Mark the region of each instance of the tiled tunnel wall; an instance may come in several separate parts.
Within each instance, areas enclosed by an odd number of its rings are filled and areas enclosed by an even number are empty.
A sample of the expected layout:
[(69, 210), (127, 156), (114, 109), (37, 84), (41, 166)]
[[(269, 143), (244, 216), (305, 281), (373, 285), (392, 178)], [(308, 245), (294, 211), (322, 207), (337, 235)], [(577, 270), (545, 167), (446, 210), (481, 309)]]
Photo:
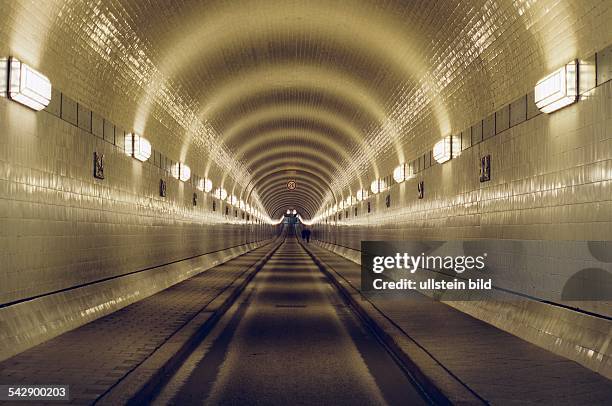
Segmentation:
[[(314, 238), (356, 262), (360, 261), (360, 241), (365, 240), (506, 240), (505, 253), (515, 266), (502, 262), (492, 266), (498, 287), (531, 296), (536, 300), (524, 300), (516, 296), (508, 296), (509, 303), (453, 302), (449, 304), (551, 350), (577, 360), (594, 369), (611, 371), (609, 340), (609, 318), (612, 314), (612, 299), (593, 301), (564, 301), (563, 290), (573, 276), (584, 268), (599, 269), (612, 277), (612, 253), (596, 249), (598, 243), (573, 243), (577, 241), (612, 241), (612, 224), (609, 219), (612, 208), (612, 81), (607, 81), (585, 94), (577, 104), (550, 115), (540, 114), (507, 129), (462, 152), (460, 156), (444, 164), (436, 164), (409, 179), (346, 210), (340, 221), (329, 220), (313, 228)], [(480, 157), (491, 154), (491, 182), (479, 182)], [(541, 240), (542, 250), (524, 250), (524, 240)], [(418, 199), (417, 184), (421, 180), (424, 185), (424, 198)], [(390, 208), (385, 205), (386, 195), (390, 195)], [(545, 305), (537, 300), (553, 302)]]
[[(277, 232), (273, 226), (249, 224), (233, 208), (225, 215), (225, 204), (215, 199), (216, 210), (212, 211), (213, 197), (195, 189), (191, 182), (181, 182), (151, 163), (142, 163), (126, 155), (120, 147), (68, 121), (52, 114), (54, 102), (48, 111), (35, 112), (0, 97), (0, 244), (3, 248), (0, 252), (0, 344), (2, 358), (68, 329), (115, 310), (269, 240)], [(93, 175), (93, 152), (105, 154), (105, 180), (95, 179)], [(161, 197), (159, 191), (160, 178), (167, 182), (167, 197)], [(193, 193), (198, 195), (197, 206), (193, 204)]]

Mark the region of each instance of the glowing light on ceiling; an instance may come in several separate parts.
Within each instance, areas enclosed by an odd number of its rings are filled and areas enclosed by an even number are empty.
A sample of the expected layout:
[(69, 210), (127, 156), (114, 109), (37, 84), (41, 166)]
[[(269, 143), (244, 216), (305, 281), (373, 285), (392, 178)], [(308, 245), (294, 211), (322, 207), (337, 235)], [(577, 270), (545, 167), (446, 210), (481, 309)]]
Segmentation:
[(550, 113), (572, 104), (578, 100), (578, 73), (577, 75), (578, 66), (577, 61), (573, 61), (538, 81), (535, 87), (535, 103), (539, 110), (545, 113)]
[(124, 145), (126, 154), (132, 156), (137, 159), (143, 162), (148, 160), (150, 158), (152, 151), (151, 145), (149, 141), (143, 137), (137, 134), (132, 133), (132, 134), (125, 134)]
[(3, 74), (7, 73), (7, 76), (3, 78), (2, 91), (7, 94), (9, 98), (34, 110), (39, 111), (45, 108), (51, 100), (52, 86), (48, 78), (39, 72), (15, 58), (9, 58), (8, 61), (4, 60), (1, 70), (6, 72), (0, 72)]

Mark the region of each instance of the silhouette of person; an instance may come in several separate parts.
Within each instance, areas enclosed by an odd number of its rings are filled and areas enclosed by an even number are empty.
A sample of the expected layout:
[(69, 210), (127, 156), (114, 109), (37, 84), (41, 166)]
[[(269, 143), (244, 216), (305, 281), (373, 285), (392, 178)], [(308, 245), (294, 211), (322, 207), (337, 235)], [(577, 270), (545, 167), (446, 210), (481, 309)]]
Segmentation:
[(309, 243), (310, 239), (311, 231), (308, 229), (306, 229), (303, 231), (305, 235), (306, 242)]
[(303, 240), (307, 239), (306, 238), (306, 229), (302, 229), (301, 234), (302, 241)]

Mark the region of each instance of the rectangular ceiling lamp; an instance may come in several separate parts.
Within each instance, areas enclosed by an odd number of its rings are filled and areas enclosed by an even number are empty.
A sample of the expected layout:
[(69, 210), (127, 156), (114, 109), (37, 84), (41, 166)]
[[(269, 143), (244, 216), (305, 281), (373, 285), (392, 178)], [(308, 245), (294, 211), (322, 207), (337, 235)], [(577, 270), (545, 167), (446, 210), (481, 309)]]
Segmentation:
[(10, 99), (20, 103), (34, 110), (39, 111), (45, 108), (49, 103), (51, 99), (52, 88), (51, 83), (47, 77), (15, 58), (9, 58), (8, 63), (8, 82), (7, 94)]
[(148, 160), (150, 158), (152, 150), (151, 145), (149, 141), (143, 137), (137, 134), (126, 134), (125, 139), (125, 150), (127, 154), (143, 162)]
[(442, 163), (446, 162), (450, 160), (452, 156), (452, 143), (451, 136), (447, 136), (442, 139), (435, 144), (433, 148), (433, 157), (438, 163)]
[(535, 103), (539, 110), (545, 113), (550, 113), (560, 109), (573, 103), (578, 100), (578, 65), (577, 61), (572, 61), (544, 78), (537, 82), (534, 93), (535, 95)]

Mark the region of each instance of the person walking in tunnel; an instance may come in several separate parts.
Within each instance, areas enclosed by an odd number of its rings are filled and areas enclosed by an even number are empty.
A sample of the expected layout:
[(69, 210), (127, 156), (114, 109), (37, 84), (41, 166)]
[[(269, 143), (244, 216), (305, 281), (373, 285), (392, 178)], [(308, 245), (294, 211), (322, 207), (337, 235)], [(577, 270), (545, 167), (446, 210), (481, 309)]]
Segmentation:
[(306, 240), (307, 244), (308, 243), (310, 242), (310, 238), (311, 232), (309, 229), (304, 229), (302, 232), (302, 238)]

